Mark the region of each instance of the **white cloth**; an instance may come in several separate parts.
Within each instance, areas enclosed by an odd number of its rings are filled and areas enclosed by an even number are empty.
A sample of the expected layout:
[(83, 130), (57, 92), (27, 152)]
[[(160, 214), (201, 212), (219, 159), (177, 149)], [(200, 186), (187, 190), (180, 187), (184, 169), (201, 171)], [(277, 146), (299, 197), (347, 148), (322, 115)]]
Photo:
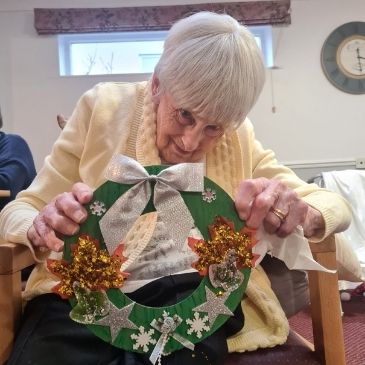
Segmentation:
[(256, 235), (258, 242), (253, 248), (253, 253), (259, 256), (255, 264), (258, 265), (267, 253), (283, 261), (289, 269), (304, 270), (316, 270), (330, 273), (334, 273), (336, 270), (330, 270), (317, 263), (313, 258), (308, 241), (304, 236), (302, 227), (298, 226), (294, 232), (285, 238), (279, 238), (278, 236), (266, 233), (262, 227), (259, 228)]
[(353, 219), (348, 229), (340, 234), (346, 239), (359, 261), (362, 268), (363, 276), (365, 276), (365, 171), (361, 170), (345, 170), (341, 171), (322, 172), (322, 174), (325, 186), (328, 189), (338, 193), (344, 197), (350, 203)]

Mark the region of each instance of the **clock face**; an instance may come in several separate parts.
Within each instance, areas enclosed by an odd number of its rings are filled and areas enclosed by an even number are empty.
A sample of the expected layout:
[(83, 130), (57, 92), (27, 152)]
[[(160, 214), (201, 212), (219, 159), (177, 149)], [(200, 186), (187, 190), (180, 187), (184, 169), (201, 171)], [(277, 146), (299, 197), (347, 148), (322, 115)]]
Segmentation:
[(365, 76), (365, 36), (354, 36), (347, 38), (342, 42), (338, 48), (336, 56), (338, 64), (343, 72), (349, 77), (361, 78), (361, 77)]
[(323, 45), (321, 56), (322, 67), (329, 81), (335, 86), (345, 92), (356, 94), (365, 94), (365, 22), (351, 22), (343, 25), (333, 31)]

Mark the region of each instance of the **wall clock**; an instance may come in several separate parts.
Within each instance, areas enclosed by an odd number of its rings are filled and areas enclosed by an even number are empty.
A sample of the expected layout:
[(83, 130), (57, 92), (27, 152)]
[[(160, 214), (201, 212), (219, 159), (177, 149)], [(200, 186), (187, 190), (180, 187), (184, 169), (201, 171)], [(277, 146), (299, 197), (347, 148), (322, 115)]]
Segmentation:
[(331, 83), (342, 91), (353, 94), (365, 94), (365, 22), (349, 22), (335, 29), (328, 37), (324, 43), (321, 54), (321, 59), (322, 67), (326, 76)]

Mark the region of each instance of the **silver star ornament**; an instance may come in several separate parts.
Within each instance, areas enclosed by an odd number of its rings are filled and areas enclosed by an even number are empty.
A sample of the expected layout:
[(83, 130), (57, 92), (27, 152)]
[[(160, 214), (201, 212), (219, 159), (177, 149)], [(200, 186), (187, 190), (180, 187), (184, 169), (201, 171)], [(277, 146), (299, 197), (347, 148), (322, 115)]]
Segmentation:
[(123, 308), (117, 308), (114, 304), (110, 302), (110, 310), (108, 315), (99, 320), (95, 322), (95, 324), (102, 325), (110, 328), (110, 332), (111, 336), (113, 342), (122, 328), (137, 329), (137, 326), (131, 321), (128, 318), (132, 310), (135, 303), (131, 303)]
[(223, 293), (221, 296), (218, 296), (206, 286), (205, 288), (206, 294), (206, 302), (194, 308), (193, 307), (193, 311), (200, 312), (206, 312), (208, 316), (211, 327), (219, 314), (230, 316), (234, 315), (233, 313), (224, 303), (226, 300), (230, 293), (228, 292)]

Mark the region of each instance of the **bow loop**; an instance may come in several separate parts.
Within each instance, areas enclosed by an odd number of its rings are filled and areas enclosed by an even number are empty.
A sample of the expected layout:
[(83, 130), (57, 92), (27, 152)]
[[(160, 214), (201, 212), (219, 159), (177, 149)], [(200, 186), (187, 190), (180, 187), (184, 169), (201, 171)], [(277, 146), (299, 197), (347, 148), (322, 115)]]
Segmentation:
[(99, 222), (102, 235), (110, 254), (121, 244), (134, 223), (142, 213), (151, 197), (152, 191), (151, 182), (155, 182), (154, 189), (154, 205), (158, 214), (166, 226), (171, 237), (178, 246), (182, 247), (191, 229), (194, 225), (194, 221), (179, 192), (183, 191), (202, 192), (204, 188), (204, 167), (202, 163), (185, 163), (174, 165), (163, 170), (158, 175), (150, 175), (145, 168), (136, 161), (123, 155), (114, 155), (106, 170), (106, 178), (117, 183), (134, 185), (115, 202)]

